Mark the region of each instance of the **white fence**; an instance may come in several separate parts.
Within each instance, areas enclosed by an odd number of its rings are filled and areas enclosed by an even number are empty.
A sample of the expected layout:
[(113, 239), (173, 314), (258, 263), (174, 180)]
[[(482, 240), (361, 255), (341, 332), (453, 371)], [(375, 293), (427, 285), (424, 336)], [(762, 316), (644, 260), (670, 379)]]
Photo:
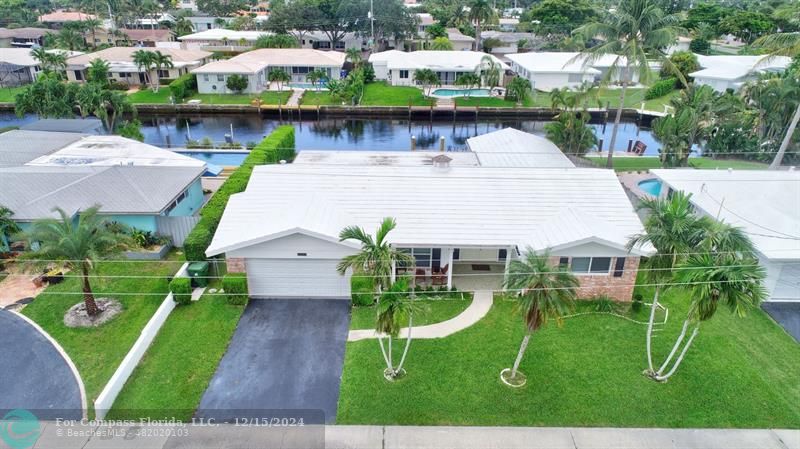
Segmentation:
[[(140, 335), (94, 403), (96, 419), (103, 420), (120, 392), (161, 328), (176, 305), (171, 292), (170, 292), (143, 329)], [(188, 262), (183, 264), (175, 276), (179, 277), (187, 275)]]
[(156, 219), (157, 233), (161, 235), (170, 236), (174, 246), (182, 247), (185, 239), (200, 219), (200, 216), (158, 216)]

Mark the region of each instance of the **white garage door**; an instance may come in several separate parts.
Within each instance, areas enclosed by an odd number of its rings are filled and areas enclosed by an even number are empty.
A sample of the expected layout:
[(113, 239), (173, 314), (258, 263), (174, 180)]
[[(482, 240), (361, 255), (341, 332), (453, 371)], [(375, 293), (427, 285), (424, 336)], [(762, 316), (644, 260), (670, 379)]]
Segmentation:
[(349, 276), (340, 276), (336, 270), (338, 259), (261, 259), (247, 258), (246, 266), (250, 296), (261, 297), (313, 297), (350, 298), (350, 287)]

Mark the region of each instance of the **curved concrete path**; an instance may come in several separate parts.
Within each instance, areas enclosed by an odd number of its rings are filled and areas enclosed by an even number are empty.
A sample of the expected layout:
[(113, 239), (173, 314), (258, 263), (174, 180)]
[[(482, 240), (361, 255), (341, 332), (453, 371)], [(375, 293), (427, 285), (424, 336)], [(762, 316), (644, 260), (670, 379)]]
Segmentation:
[[(491, 308), (493, 300), (493, 295), (492, 291), (475, 291), (472, 303), (460, 314), (446, 321), (428, 325), (413, 327), (412, 338), (417, 339), (430, 339), (446, 337), (471, 326), (486, 316)], [(372, 329), (361, 329), (357, 330), (350, 330), (348, 336), (348, 341), (355, 341), (378, 338), (378, 334)], [(401, 328), (399, 338), (406, 338), (408, 334), (408, 328)]]
[(0, 371), (0, 416), (13, 409), (28, 409), (40, 419), (53, 419), (60, 418), (81, 420), (84, 416), (86, 402), (83, 384), (74, 365), (58, 344), (37, 325), (22, 315), (4, 310), (0, 310), (0, 357), (3, 367)]

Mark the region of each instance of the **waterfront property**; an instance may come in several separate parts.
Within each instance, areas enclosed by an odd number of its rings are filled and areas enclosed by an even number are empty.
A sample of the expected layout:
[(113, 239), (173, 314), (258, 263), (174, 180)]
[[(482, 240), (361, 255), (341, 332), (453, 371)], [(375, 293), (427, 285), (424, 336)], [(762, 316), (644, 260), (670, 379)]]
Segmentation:
[[(0, 135), (0, 204), (14, 211), (12, 218), (25, 230), (34, 220), (56, 216), (53, 208), (59, 207), (76, 217), (83, 210), (94, 205), (100, 205), (102, 214), (112, 221), (116, 221), (138, 229), (171, 236), (179, 245), (186, 232), (175, 230), (172, 222), (196, 215), (204, 201), (200, 178), (206, 170), (206, 165), (201, 161), (119, 136), (102, 136), (71, 132), (56, 132), (13, 130)], [(2, 241), (0, 245), (7, 246), (8, 242)]]
[(772, 72), (780, 72), (786, 69), (792, 61), (790, 57), (778, 57), (735, 55), (722, 55), (712, 56), (696, 55), (702, 69), (689, 74), (693, 78), (696, 85), (707, 85), (719, 92), (724, 92), (728, 90), (738, 91), (746, 82), (757, 79), (761, 73)]
[(30, 83), (34, 81), (41, 70), (39, 63), (31, 54), (31, 48), (0, 48), (0, 87), (13, 87)]
[(345, 54), (340, 52), (326, 52), (308, 49), (258, 49), (239, 55), (227, 60), (214, 61), (191, 71), (197, 75), (198, 92), (202, 94), (211, 93), (232, 93), (226, 86), (227, 78), (231, 75), (245, 76), (249, 81), (244, 93), (258, 93), (270, 88), (269, 73), (273, 70), (282, 70), (289, 73), (293, 82), (305, 82), (307, 74), (315, 70), (321, 70), (326, 73), (328, 79), (339, 79), (342, 66), (345, 60)]
[[(613, 66), (621, 67), (625, 65), (624, 58), (613, 55), (604, 55), (596, 61), (589, 62), (581, 58), (580, 54), (576, 52), (531, 52), (529, 53), (509, 54), (505, 56), (511, 61), (511, 69), (520, 76), (529, 80), (534, 89), (547, 92), (557, 88), (574, 88), (586, 83), (591, 83), (608, 78), (610, 83), (619, 83), (623, 78), (623, 69), (608, 73)], [(632, 72), (631, 82), (638, 83), (638, 76)]]
[(475, 154), (481, 166), (490, 167), (502, 167), (557, 168), (575, 168), (574, 164), (553, 142), (543, 137), (528, 133), (512, 128), (506, 128), (484, 134), (467, 139), (467, 145), (470, 151)]
[[(137, 66), (133, 61), (133, 54), (143, 48), (138, 47), (111, 47), (99, 51), (72, 57), (67, 60), (67, 80), (75, 82), (82, 82), (86, 80), (86, 70), (94, 59), (100, 59), (106, 61), (110, 67), (110, 79), (117, 82), (133, 85), (144, 85), (147, 81), (147, 70), (143, 67)], [(175, 79), (206, 63), (213, 54), (200, 50), (188, 50), (172, 48), (158, 48), (157, 50), (171, 58), (173, 67), (165, 67), (157, 71), (160, 79)]]
[(480, 52), (468, 51), (421, 51), (405, 52), (394, 50), (389, 50), (384, 52), (374, 53), (368, 58), (375, 71), (376, 79), (385, 81), (394, 86), (415, 86), (414, 71), (420, 69), (429, 69), (434, 71), (438, 76), (442, 85), (453, 85), (459, 76), (466, 73), (476, 73), (485, 66), (484, 58), (490, 58), (504, 70), (509, 69), (507, 65), (494, 56)]
[(800, 209), (796, 206), (800, 200), (800, 172), (792, 170), (782, 171), (750, 170), (660, 170), (650, 170), (662, 183), (658, 195), (667, 196), (673, 191), (682, 191), (692, 194), (691, 200), (698, 213), (719, 219), (745, 230), (754, 244), (761, 264), (767, 273), (765, 284), (770, 294), (770, 301), (800, 301)]
[(550, 250), (553, 263), (569, 267), (580, 278), (582, 299), (605, 295), (623, 301), (630, 300), (640, 258), (649, 249), (628, 251), (625, 246), (630, 235), (643, 231), (640, 221), (612, 170), (572, 168), (550, 169), (475, 167), (464, 164), (450, 165), (449, 155), (432, 156), (430, 166), (411, 164), (378, 165), (346, 165), (311, 163), (256, 166), (245, 191), (232, 196), (206, 255), (226, 255), (228, 272), (246, 272), (251, 297), (308, 297), (341, 298), (350, 296), (350, 276), (337, 274), (336, 266), (343, 256), (357, 252), (358, 243), (338, 240), (340, 230), (353, 224), (372, 230), (386, 216), (397, 219), (397, 228), (388, 236), (393, 245), (406, 250), (417, 260), (414, 267), (396, 267), (396, 273), (407, 272), (423, 283), (440, 281), (443, 286), (465, 289), (499, 289), (511, 261), (528, 248), (538, 251)]
[(257, 39), (262, 36), (270, 34), (263, 31), (237, 31), (214, 27), (202, 30), (196, 33), (181, 36), (177, 38), (186, 48), (213, 51), (240, 52), (247, 51), (253, 48)]
[(35, 46), (42, 46), (44, 42), (44, 36), (54, 32), (46, 28), (23, 27), (21, 28), (0, 28), (0, 48), (20, 47), (29, 48)]

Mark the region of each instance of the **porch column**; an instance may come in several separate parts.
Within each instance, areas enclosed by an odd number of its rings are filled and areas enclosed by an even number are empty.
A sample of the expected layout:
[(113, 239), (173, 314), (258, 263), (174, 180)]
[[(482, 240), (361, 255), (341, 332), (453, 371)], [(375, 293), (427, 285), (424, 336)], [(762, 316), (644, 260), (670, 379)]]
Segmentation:
[(447, 277), (447, 288), (449, 291), (452, 287), (452, 277), (454, 269), (453, 263), (454, 249), (451, 247), (447, 249), (447, 257), (448, 265), (447, 263), (448, 268)]
[(392, 284), (396, 282), (396, 262), (397, 261), (393, 260), (391, 262), (391, 268), (390, 281)]
[(512, 257), (512, 253), (516, 248), (512, 246), (507, 249), (504, 271), (503, 284), (503, 288), (502, 286), (503, 292), (507, 290), (506, 284), (507, 284), (510, 267), (511, 257)]

